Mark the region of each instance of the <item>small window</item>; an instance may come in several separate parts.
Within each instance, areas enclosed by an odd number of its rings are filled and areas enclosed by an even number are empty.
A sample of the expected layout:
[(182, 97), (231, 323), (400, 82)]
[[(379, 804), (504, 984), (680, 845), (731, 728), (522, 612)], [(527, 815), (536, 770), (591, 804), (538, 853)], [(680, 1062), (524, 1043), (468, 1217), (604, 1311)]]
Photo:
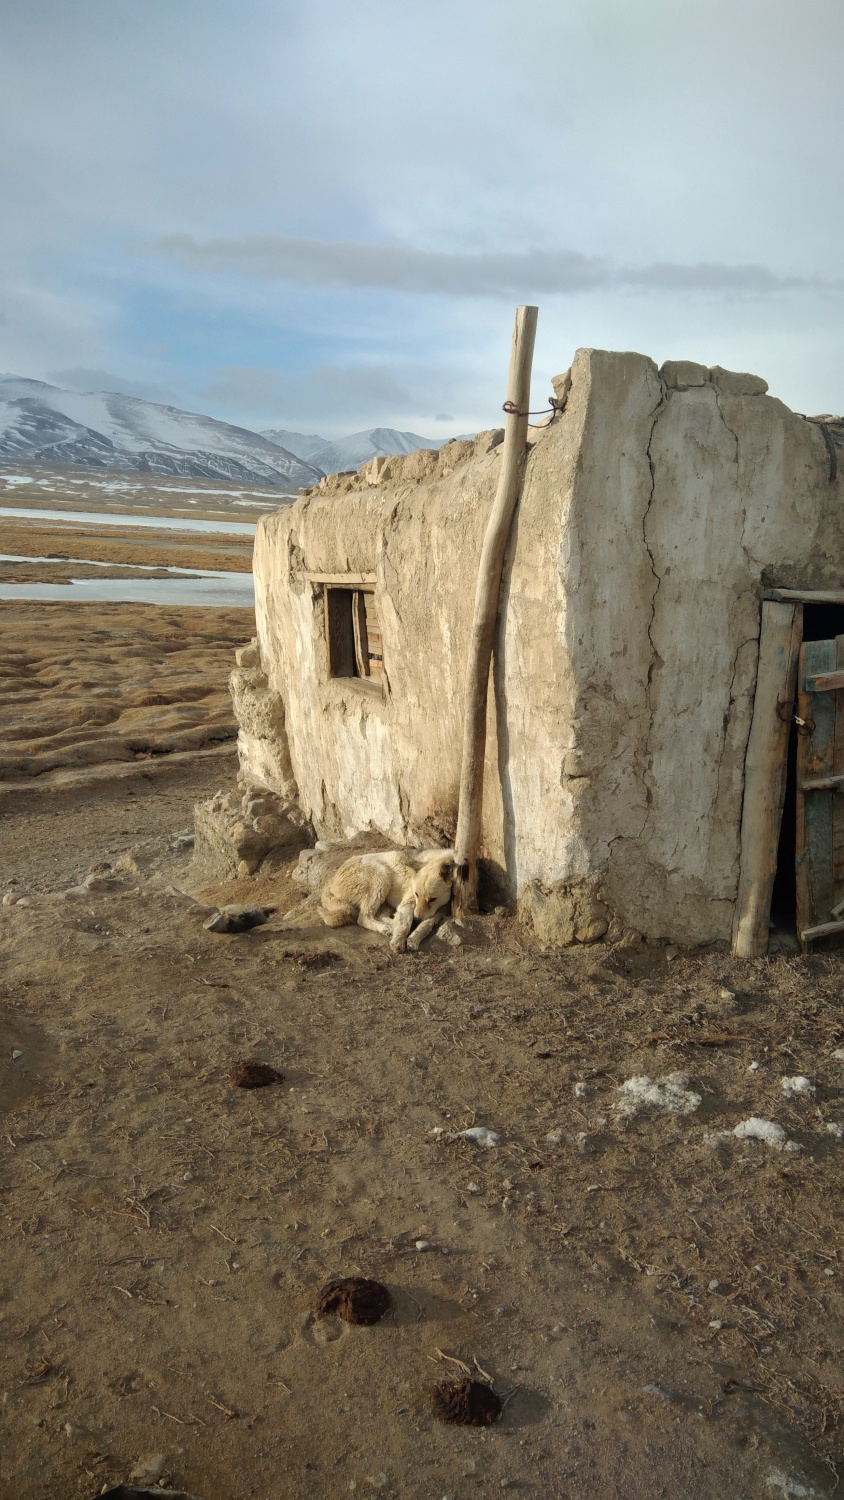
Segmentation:
[(326, 632), (328, 644), (330, 677), (357, 678), (380, 687), (383, 674), (383, 654), (381, 630), (372, 590), (329, 587), (325, 588)]

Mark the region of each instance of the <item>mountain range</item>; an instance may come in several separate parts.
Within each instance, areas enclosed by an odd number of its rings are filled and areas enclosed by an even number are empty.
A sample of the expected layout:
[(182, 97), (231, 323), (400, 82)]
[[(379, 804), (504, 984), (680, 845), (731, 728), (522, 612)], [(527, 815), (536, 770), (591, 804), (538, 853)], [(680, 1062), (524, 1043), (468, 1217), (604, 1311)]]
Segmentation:
[(117, 393), (76, 393), (38, 380), (0, 375), (0, 458), (53, 467), (76, 467), (207, 478), (274, 486), (289, 495), (318, 482), (325, 470), (308, 463), (275, 442), (255, 432), (207, 417)]
[(439, 449), (448, 439), (433, 439), (391, 428), (378, 427), (333, 440), (283, 429), (267, 429), (257, 432), (198, 414), (114, 392), (74, 392), (39, 380), (0, 374), (0, 459), (60, 468), (70, 467), (204, 478), (271, 486), (291, 495), (318, 482), (323, 475), (357, 468), (374, 456), (410, 453), (422, 448)]
[(280, 429), (263, 429), (260, 435), (277, 444), (328, 474), (357, 469), (372, 457), (412, 453), (422, 448), (437, 449), (450, 439), (431, 439), (409, 432), (404, 432), (391, 428), (377, 427), (332, 441), (318, 437)]

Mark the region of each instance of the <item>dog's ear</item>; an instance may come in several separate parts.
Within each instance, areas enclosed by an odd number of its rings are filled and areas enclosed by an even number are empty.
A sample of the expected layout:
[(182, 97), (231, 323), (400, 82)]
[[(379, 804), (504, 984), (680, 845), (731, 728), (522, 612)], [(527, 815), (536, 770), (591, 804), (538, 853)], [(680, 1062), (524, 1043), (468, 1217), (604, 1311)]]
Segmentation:
[(454, 860), (450, 860), (443, 863), (440, 868), (440, 876), (443, 881), (453, 881), (455, 870)]

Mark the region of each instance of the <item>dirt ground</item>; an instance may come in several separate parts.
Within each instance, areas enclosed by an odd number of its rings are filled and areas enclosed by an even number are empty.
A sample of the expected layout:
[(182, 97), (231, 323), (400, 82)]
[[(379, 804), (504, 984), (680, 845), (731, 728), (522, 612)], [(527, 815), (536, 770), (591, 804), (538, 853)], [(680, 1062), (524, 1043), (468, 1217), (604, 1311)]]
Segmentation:
[[(0, 1192), (0, 1386), (5, 1394), (0, 1490), (3, 1500), (86, 1500), (135, 1473), (216, 1500), (330, 1500), (347, 1494), (466, 1500), (509, 1492), (559, 1500), (746, 1500), (839, 1495), (844, 1314), (840, 1200), (844, 1075), (841, 961), (836, 955), (740, 963), (719, 952), (535, 951), (503, 913), (475, 922), (458, 950), (433, 941), (417, 955), (391, 956), (383, 938), (356, 929), (285, 928), (282, 916), (298, 894), (286, 872), (204, 894), (259, 900), (277, 909), (268, 924), (236, 937), (204, 931), (202, 911), (167, 891), (191, 888), (191, 804), (234, 780), (235, 760), (228, 747), (212, 754), (130, 763), (0, 797), (3, 886), (30, 903), (0, 907), (0, 1125), (4, 1154)], [(432, 1387), (461, 1367), (490, 1375), (506, 1407), (491, 1428), (446, 1427), (432, 1414)], [(313, 1318), (316, 1294), (331, 1277), (374, 1276), (389, 1287), (392, 1311), (372, 1328)], [(625, 1115), (625, 1080), (679, 1074), (699, 1103), (681, 1115), (652, 1104)], [(229, 1069), (253, 1058), (283, 1071), (284, 1083), (256, 1092), (231, 1087)], [(779, 1123), (798, 1152), (729, 1133), (751, 1115)], [(477, 1124), (499, 1133), (489, 1149), (455, 1134)], [(65, 895), (95, 865), (108, 888)], [(816, 1092), (787, 1097), (781, 1078), (806, 1075)]]
[[(0, 1500), (88, 1500), (116, 1482), (173, 1483), (209, 1500), (329, 1500), (348, 1494), (463, 1500), (511, 1491), (556, 1500), (835, 1496), (842, 1443), (842, 1259), (839, 1186), (844, 1134), (844, 1024), (839, 956), (739, 964), (723, 953), (655, 949), (537, 952), (503, 912), (473, 924), (456, 950), (434, 941), (418, 955), (392, 957), (382, 938), (356, 929), (292, 928), (283, 915), (301, 896), (288, 871), (201, 890), (190, 859), (193, 803), (233, 784), (237, 767), (226, 681), (235, 648), (254, 633), (251, 611), (19, 603), (0, 606), (4, 743), (0, 764), (0, 890), (12, 904), (0, 906), (0, 1376), (6, 1432), (0, 1451)], [(481, 1429), (444, 1426), (432, 1413), (433, 1386), (463, 1369), (492, 1378), (505, 1406), (500, 1423)], [(392, 1310), (372, 1328), (313, 1317), (325, 1281), (355, 1273), (386, 1283)], [(170, 887), (214, 901), (255, 900), (274, 910), (268, 924), (236, 937), (203, 930), (204, 913)], [(229, 1070), (250, 1059), (273, 1065), (285, 1081), (258, 1092), (232, 1087)], [(782, 1126), (788, 1150), (731, 1134), (750, 1116)], [(126, 562), (138, 536), (86, 540)], [(478, 1124), (499, 1135), (488, 1149), (458, 1134)], [(811, 1091), (786, 1096), (780, 1080), (805, 1075)], [(642, 1099), (621, 1085), (646, 1076), (656, 1087)]]

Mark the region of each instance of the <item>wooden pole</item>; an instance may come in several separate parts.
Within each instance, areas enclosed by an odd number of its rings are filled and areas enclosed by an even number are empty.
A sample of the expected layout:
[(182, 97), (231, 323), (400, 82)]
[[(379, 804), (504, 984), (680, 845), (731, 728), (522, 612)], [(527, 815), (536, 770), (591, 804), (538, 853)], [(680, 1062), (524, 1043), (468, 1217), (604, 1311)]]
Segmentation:
[(769, 924), (785, 789), (789, 738), (796, 686), (803, 622), (803, 605), (764, 601), (762, 608), (756, 690), (745, 764), (745, 783), (741, 828), (740, 872), (733, 932), (733, 954), (744, 959), (762, 956), (768, 952)]
[(467, 672), (461, 776), (455, 846), (457, 871), (454, 889), (455, 914), (464, 915), (477, 909), (477, 861), (481, 838), (488, 682), (498, 609), (503, 562), (516, 504), (527, 433), (531, 370), (538, 312), (536, 307), (520, 306), (516, 313), (510, 359), (504, 436), (498, 489), (486, 529), (479, 565)]

